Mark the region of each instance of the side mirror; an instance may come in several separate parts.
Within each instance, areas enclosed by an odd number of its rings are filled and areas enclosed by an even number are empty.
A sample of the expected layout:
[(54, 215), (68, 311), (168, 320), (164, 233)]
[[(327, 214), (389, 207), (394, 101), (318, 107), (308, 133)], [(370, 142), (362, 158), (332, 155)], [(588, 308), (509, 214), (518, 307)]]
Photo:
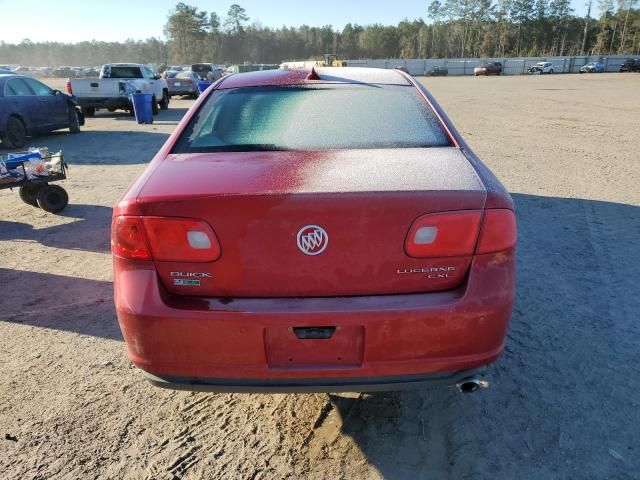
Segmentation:
[(61, 94), (62, 92), (61, 91), (57, 89), (53, 89), (52, 91), (54, 96), (62, 95)]

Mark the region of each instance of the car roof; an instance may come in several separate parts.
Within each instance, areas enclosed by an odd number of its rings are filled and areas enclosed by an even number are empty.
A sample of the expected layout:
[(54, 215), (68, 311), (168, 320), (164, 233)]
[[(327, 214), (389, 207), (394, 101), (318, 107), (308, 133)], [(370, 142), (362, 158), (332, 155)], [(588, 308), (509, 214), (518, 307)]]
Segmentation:
[(222, 89), (259, 86), (298, 85), (306, 84), (307, 82), (361, 84), (394, 85), (411, 86), (410, 82), (405, 75), (397, 70), (359, 67), (319, 67), (313, 69), (317, 78), (309, 80), (308, 78), (311, 73), (312, 69), (277, 69), (235, 74), (230, 75), (224, 78), (217, 88)]

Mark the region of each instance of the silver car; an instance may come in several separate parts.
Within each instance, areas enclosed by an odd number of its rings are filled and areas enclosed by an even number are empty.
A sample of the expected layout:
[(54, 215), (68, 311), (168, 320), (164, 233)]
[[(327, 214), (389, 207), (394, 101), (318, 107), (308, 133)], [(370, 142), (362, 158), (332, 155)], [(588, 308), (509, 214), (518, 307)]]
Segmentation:
[(178, 72), (173, 76), (166, 79), (168, 86), (170, 96), (179, 95), (197, 97), (198, 93), (197, 85), (200, 80), (199, 76), (194, 72), (190, 70)]

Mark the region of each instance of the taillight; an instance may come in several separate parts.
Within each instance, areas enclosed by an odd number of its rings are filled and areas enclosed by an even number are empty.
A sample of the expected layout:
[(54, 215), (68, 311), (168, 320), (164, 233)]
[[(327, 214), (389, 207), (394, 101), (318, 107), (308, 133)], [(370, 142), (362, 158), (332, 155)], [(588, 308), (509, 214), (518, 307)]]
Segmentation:
[(472, 255), (476, 244), (482, 215), (482, 211), (468, 210), (463, 211), (429, 214), (418, 218), (411, 227), (405, 243), (405, 252), (412, 257), (425, 258), (463, 256)]
[(517, 236), (516, 221), (514, 212), (506, 209), (490, 209), (485, 211), (476, 253), (481, 254), (496, 252), (511, 248), (516, 245)]
[(216, 260), (220, 255), (219, 243), (215, 234), (209, 225), (200, 220), (180, 218), (126, 216), (119, 216), (113, 219), (112, 228), (112, 251), (115, 256), (129, 259), (186, 262), (207, 262)]
[(67, 80), (66, 85), (66, 90), (69, 95), (73, 95), (72, 86), (70, 80)]
[(114, 255), (125, 258), (143, 260), (149, 260), (151, 258), (145, 233), (143, 223), (139, 217), (127, 216), (120, 216), (113, 219), (112, 225), (111, 240), (112, 251)]
[(159, 261), (208, 262), (216, 260), (220, 255), (220, 248), (217, 238), (209, 225), (200, 220), (181, 218), (142, 217), (150, 245), (152, 257)]

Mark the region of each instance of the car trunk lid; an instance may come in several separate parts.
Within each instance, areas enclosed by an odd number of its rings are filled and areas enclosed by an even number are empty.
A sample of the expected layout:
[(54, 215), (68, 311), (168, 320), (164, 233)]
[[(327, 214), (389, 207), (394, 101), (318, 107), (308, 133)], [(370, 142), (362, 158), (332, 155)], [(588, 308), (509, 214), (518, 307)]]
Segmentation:
[(407, 256), (403, 243), (412, 224), (421, 215), (438, 212), (483, 209), (486, 191), (473, 168), (457, 147), (366, 150), (342, 150), (315, 152), (249, 152), (170, 155), (156, 170), (142, 189), (138, 202), (143, 215), (202, 219), (212, 227), (220, 243), (220, 259), (210, 263), (156, 262), (159, 275), (168, 290), (177, 294), (232, 297), (347, 296), (436, 291), (457, 287), (464, 279), (472, 256), (420, 259)]

